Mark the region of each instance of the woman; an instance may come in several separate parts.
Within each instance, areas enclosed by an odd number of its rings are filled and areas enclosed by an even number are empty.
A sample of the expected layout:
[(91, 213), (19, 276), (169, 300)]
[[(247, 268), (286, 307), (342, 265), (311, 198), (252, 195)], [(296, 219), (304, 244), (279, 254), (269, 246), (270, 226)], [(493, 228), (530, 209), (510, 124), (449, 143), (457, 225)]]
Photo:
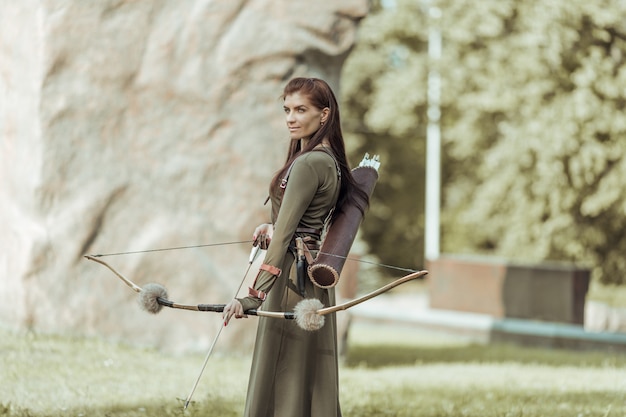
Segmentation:
[[(252, 237), (267, 253), (248, 297), (233, 300), (225, 307), (223, 315), (226, 325), (233, 315), (237, 318), (245, 317), (244, 311), (262, 307), (268, 311), (293, 311), (296, 304), (304, 298), (317, 298), (327, 307), (335, 304), (335, 289), (322, 289), (313, 285), (309, 279), (298, 280), (294, 265), (294, 237), (303, 237), (314, 256), (319, 247), (322, 231), (347, 202), (357, 203), (363, 211), (367, 204), (368, 195), (356, 187), (346, 158), (337, 101), (330, 87), (323, 80), (312, 78), (295, 78), (286, 85), (282, 96), (290, 138), (289, 150), (285, 163), (272, 180), (270, 190), (272, 223), (258, 226)], [(338, 367), (336, 321), (333, 314), (319, 331), (310, 332), (300, 329), (294, 321), (269, 318), (259, 318), (257, 334), (244, 415), (248, 417), (326, 417), (341, 416), (338, 391)]]

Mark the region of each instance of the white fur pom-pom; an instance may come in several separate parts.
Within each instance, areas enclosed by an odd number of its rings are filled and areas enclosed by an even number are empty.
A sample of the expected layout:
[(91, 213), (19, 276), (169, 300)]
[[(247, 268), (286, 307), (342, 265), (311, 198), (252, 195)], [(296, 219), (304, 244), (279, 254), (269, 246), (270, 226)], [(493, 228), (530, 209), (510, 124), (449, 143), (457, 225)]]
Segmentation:
[(168, 299), (168, 294), (166, 288), (161, 285), (153, 283), (145, 285), (142, 290), (139, 294), (139, 303), (142, 309), (150, 313), (155, 314), (159, 313), (163, 306), (159, 304), (157, 298)]
[(296, 322), (299, 327), (307, 331), (315, 331), (320, 329), (324, 325), (325, 319), (324, 315), (320, 315), (316, 312), (325, 306), (317, 299), (312, 299), (304, 299), (297, 304), (294, 309)]

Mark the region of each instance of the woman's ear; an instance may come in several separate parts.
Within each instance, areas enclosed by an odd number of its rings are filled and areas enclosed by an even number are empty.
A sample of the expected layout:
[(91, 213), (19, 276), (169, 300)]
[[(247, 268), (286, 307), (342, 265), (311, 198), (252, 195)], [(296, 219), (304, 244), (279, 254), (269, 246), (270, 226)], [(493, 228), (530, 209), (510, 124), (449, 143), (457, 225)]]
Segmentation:
[(329, 115), (330, 111), (331, 110), (327, 107), (326, 106), (323, 110), (322, 108), (321, 121), (320, 119), (321, 124), (325, 124)]

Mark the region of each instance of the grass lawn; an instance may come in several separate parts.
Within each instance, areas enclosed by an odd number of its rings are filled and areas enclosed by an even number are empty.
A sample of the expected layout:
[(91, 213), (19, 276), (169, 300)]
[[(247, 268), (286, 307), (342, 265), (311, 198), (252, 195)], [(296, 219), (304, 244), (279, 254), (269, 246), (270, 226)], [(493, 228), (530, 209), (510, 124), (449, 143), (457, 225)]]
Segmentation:
[[(401, 416), (543, 417), (626, 416), (626, 355), (534, 349), (503, 345), (478, 346), (460, 340), (407, 327), (355, 323), (351, 329), (348, 353), (340, 369), (342, 410), (346, 417)], [(0, 416), (108, 416), (241, 416), (250, 361), (249, 354), (227, 354), (220, 352), (211, 357), (190, 407), (183, 414), (182, 407), (204, 360), (204, 353), (175, 356), (156, 351), (94, 339), (76, 339), (28, 333), (17, 333), (0, 329)]]

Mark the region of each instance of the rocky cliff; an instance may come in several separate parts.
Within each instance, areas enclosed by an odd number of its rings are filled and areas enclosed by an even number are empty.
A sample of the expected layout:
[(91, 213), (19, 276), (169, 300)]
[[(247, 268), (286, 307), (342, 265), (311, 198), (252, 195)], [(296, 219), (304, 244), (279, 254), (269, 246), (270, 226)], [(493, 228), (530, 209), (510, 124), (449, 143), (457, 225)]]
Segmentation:
[[(287, 139), (279, 97), (283, 84), (292, 76), (316, 76), (326, 79), (338, 90), (340, 69), (354, 42), (358, 22), (367, 12), (368, 0), (313, 2), (306, 0), (99, 0), (0, 1), (0, 323), (12, 327), (85, 335), (100, 335), (173, 350), (205, 349), (219, 327), (218, 314), (165, 310), (155, 317), (138, 310), (135, 293), (102, 266), (83, 259), (85, 253), (111, 253), (249, 240), (254, 227), (268, 218), (263, 204), (269, 179), (283, 161)], [(154, 281), (167, 286), (172, 300), (194, 304), (230, 300), (246, 269), (250, 242), (230, 245), (113, 256), (104, 259), (139, 285)], [(254, 317), (225, 331), (223, 344), (250, 344), (253, 338)], [(257, 272), (253, 266), (247, 285)]]

